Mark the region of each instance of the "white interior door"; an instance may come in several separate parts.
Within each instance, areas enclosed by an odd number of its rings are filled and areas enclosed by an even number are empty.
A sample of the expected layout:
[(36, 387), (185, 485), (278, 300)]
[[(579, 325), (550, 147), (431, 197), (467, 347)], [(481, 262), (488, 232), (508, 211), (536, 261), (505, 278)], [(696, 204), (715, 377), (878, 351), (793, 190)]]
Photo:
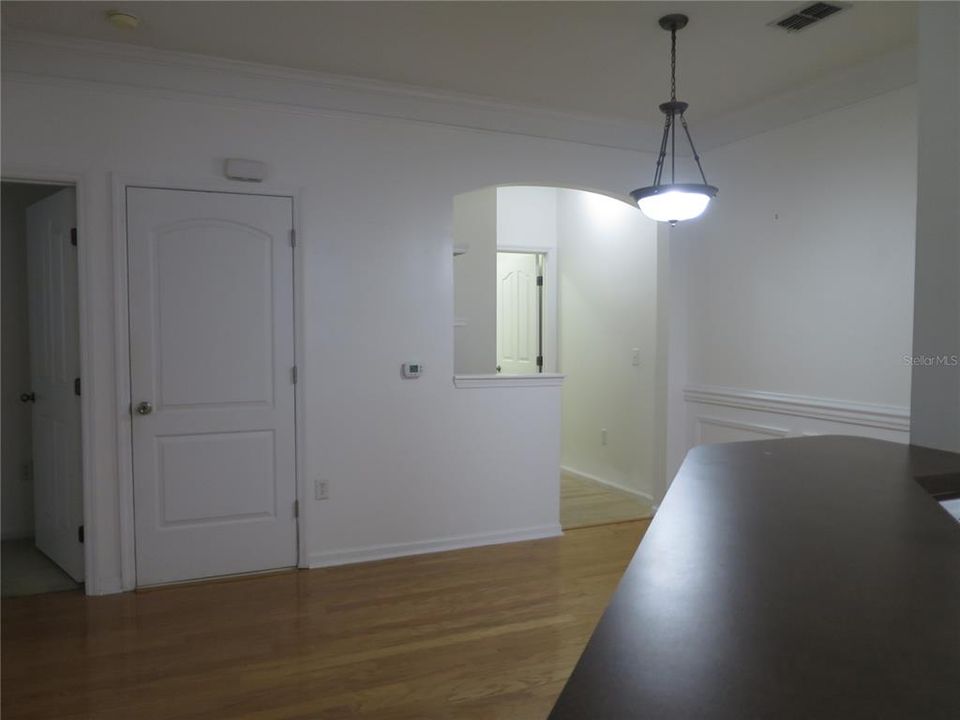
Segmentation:
[(539, 255), (532, 253), (497, 252), (497, 362), (500, 373), (509, 375), (539, 373), (537, 362), (539, 353), (540, 327), (538, 297)]
[(35, 542), (37, 547), (80, 583), (84, 578), (84, 555), (79, 532), (83, 521), (82, 500), (80, 387), (77, 247), (72, 244), (72, 230), (76, 225), (76, 190), (69, 188), (41, 200), (27, 209), (28, 306), (31, 374)]
[(127, 189), (130, 348), (137, 583), (145, 585), (292, 566), (297, 563), (293, 293), (292, 198), (140, 188)]

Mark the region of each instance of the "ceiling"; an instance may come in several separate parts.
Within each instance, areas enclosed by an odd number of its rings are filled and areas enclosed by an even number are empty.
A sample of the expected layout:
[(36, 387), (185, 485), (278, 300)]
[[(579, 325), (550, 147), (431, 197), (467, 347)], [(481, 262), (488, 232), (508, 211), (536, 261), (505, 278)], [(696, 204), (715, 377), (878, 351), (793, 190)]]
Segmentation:
[[(825, 77), (844, 68), (911, 45), (915, 39), (915, 3), (858, 1), (852, 8), (794, 35), (766, 25), (806, 2), (94, 2), (4, 2), (0, 6), (3, 28), (132, 44), (411, 85), (606, 118), (651, 123), (661, 122), (656, 103), (667, 99), (669, 35), (657, 27), (657, 17), (670, 12), (685, 12), (692, 19), (679, 38), (678, 96), (691, 102), (690, 121), (717, 117)], [(104, 20), (107, 9), (127, 10), (141, 17), (139, 30), (118, 30)]]

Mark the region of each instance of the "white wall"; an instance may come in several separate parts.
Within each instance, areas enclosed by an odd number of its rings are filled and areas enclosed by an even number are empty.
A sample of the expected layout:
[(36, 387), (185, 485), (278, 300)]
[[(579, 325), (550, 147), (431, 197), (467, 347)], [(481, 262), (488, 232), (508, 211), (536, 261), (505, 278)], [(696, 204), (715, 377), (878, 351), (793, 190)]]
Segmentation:
[[(672, 233), (671, 252), (684, 261), (672, 271), (685, 295), (673, 308), (671, 352), (687, 356), (686, 378), (671, 378), (671, 422), (669, 473), (671, 478), (689, 445), (701, 442), (824, 432), (874, 435), (907, 441), (910, 369), (904, 359), (911, 354), (916, 166), (916, 90), (911, 86), (704, 153), (704, 164), (710, 180), (720, 188), (719, 196), (700, 220), (679, 225)], [(685, 404), (681, 388), (697, 390)], [(674, 436), (682, 426), (685, 439)]]
[(919, 10), (918, 92), (919, 98), (919, 139), (915, 319), (913, 354), (911, 441), (917, 444), (960, 452), (960, 3), (921, 3)]
[(456, 325), (454, 331), (455, 373), (460, 374), (492, 374), (496, 365), (496, 297), (495, 293), (498, 198), (496, 188), (487, 188), (459, 195), (454, 199), (453, 214), (453, 243), (468, 252), (454, 256), (454, 316)]
[[(511, 182), (597, 188), (614, 194), (637, 185), (638, 168), (650, 168), (650, 156), (601, 147), (336, 112), (209, 97), (195, 88), (188, 94), (134, 87), (153, 75), (64, 50), (43, 54), (44, 71), (60, 74), (49, 81), (15, 53), (4, 58), (2, 121), (3, 174), (81, 174), (80, 213), (88, 241), (80, 256), (93, 292), (86, 307), (92, 341), (86, 348), (94, 419), (89, 475), (97, 485), (92, 504), (97, 537), (88, 536), (94, 593), (121, 588), (121, 525), (118, 429), (130, 420), (114, 389), (123, 369), (115, 365), (115, 205), (113, 181), (252, 190), (220, 179), (222, 158), (237, 156), (264, 160), (272, 177), (262, 190), (296, 193), (300, 227), (298, 257), (303, 274), (303, 470), (308, 488), (319, 475), (331, 482), (328, 501), (306, 500), (301, 512), (309, 563), (321, 564), (554, 533), (558, 530), (559, 387), (465, 390), (453, 387), (453, 263), (452, 252), (453, 198), (464, 192)], [(401, 380), (399, 366), (403, 360), (420, 360), (428, 370), (418, 381)], [(235, 87), (246, 79), (217, 70), (209, 87)], [(167, 79), (183, 70), (167, 64), (154, 69)], [(111, 85), (96, 80), (115, 71), (124, 78)]]
[[(608, 482), (653, 499), (656, 492), (656, 455), (655, 402), (657, 346), (657, 225), (643, 217), (637, 208), (601, 195), (569, 190), (558, 191), (557, 233), (560, 256), (560, 369), (565, 375), (563, 402), (562, 466), (569, 471)], [(639, 365), (633, 365), (634, 348), (639, 350)], [(606, 446), (601, 443), (601, 429), (607, 430)]]
[(555, 249), (557, 245), (557, 188), (545, 187), (528, 187), (516, 186), (497, 188), (497, 231), (496, 240), (498, 247), (511, 247)]
[[(250, 191), (252, 186), (226, 183), (219, 174), (224, 157), (250, 157), (267, 161), (272, 176), (262, 191), (296, 193), (303, 281), (302, 470), (307, 487), (319, 476), (331, 482), (328, 501), (307, 500), (301, 510), (308, 563), (321, 564), (556, 532), (560, 388), (552, 387), (458, 389), (453, 386), (453, 204), (457, 194), (511, 183), (590, 188), (616, 194), (645, 183), (653, 164), (650, 155), (590, 145), (509, 134), (379, 117), (386, 102), (407, 113), (413, 100), (384, 93), (356, 114), (322, 109), (357, 91), (314, 84), (309, 78), (225, 63), (195, 68), (196, 59), (156, 60), (140, 49), (119, 62), (116, 54), (84, 46), (17, 43), (4, 42), (2, 128), (4, 176), (80, 176), (80, 217), (89, 241), (80, 252), (91, 294), (85, 307), (91, 341), (85, 348), (93, 420), (87, 471), (97, 491), (88, 500), (89, 589), (100, 592), (120, 589), (122, 540), (120, 483), (124, 454), (116, 431), (130, 421), (116, 394), (115, 318), (115, 240), (121, 237), (115, 191), (124, 181)], [(715, 205), (700, 223), (680, 228), (671, 239), (670, 267), (688, 315), (670, 318), (670, 351), (689, 347), (689, 374), (671, 358), (670, 422), (691, 432), (690, 416), (760, 412), (730, 405), (685, 403), (676, 390), (692, 385), (780, 392), (775, 417), (791, 434), (831, 428), (907, 437), (896, 422), (909, 394), (909, 372), (901, 358), (910, 352), (915, 152), (913, 90), (907, 88), (703, 154), (708, 177), (722, 188)], [(787, 412), (790, 398), (812, 396), (841, 404), (829, 412), (822, 403), (814, 412), (842, 419), (833, 423)], [(428, 370), (417, 382), (400, 380), (399, 363), (419, 359)], [(506, 109), (470, 105), (470, 112), (510, 124)], [(670, 436), (673, 470), (686, 443)], [(769, 420), (735, 421), (741, 425), (773, 425)], [(360, 109), (367, 98), (354, 96), (349, 103)], [(868, 416), (881, 428), (857, 425)]]

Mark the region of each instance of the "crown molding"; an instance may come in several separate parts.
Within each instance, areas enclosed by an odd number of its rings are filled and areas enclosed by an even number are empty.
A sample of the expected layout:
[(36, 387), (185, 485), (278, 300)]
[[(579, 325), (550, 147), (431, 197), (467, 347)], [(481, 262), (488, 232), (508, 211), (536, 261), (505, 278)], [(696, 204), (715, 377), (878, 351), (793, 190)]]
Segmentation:
[[(301, 113), (348, 114), (535, 137), (647, 153), (657, 153), (663, 126), (506, 102), (497, 99), (413, 86), (131, 45), (4, 29), (2, 38), (3, 74), (9, 80), (105, 86), (117, 90), (245, 104), (267, 105)], [(910, 46), (845, 69), (785, 93), (774, 95), (721, 117), (697, 119), (696, 136), (699, 149), (706, 151), (915, 83), (916, 79), (915, 47)]]
[(916, 47), (910, 46), (844, 69), (825, 77), (787, 92), (768, 97), (748, 106), (698, 124), (697, 132), (698, 146), (709, 150), (801, 121), (805, 119), (863, 101), (915, 83), (917, 76)]
[(300, 112), (342, 113), (536, 137), (641, 152), (656, 152), (661, 128), (657, 126), (504, 102), (497, 99), (365, 79), (129, 45), (14, 30), (3, 31), (3, 73), (9, 80), (32, 81), (54, 80), (85, 85), (95, 83), (129, 91), (161, 92), (235, 102), (262, 104)]

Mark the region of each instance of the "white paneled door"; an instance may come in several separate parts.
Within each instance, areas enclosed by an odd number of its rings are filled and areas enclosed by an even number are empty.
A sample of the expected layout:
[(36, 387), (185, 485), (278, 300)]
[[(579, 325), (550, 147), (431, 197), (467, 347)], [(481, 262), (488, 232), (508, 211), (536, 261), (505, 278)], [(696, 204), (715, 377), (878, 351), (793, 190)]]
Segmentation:
[(146, 585), (292, 566), (297, 564), (292, 214), (292, 198), (143, 188), (127, 188), (131, 397), (137, 584)]
[(73, 241), (76, 218), (75, 190), (69, 187), (27, 208), (28, 315), (29, 319), (31, 387), (23, 398), (32, 404), (32, 424), (35, 545), (78, 582), (84, 580), (84, 556), (80, 530), (83, 520), (81, 465), (81, 431), (77, 248)]
[(540, 292), (540, 257), (537, 253), (497, 252), (497, 365), (499, 372), (510, 375), (538, 373), (541, 369), (538, 363), (541, 341)]

